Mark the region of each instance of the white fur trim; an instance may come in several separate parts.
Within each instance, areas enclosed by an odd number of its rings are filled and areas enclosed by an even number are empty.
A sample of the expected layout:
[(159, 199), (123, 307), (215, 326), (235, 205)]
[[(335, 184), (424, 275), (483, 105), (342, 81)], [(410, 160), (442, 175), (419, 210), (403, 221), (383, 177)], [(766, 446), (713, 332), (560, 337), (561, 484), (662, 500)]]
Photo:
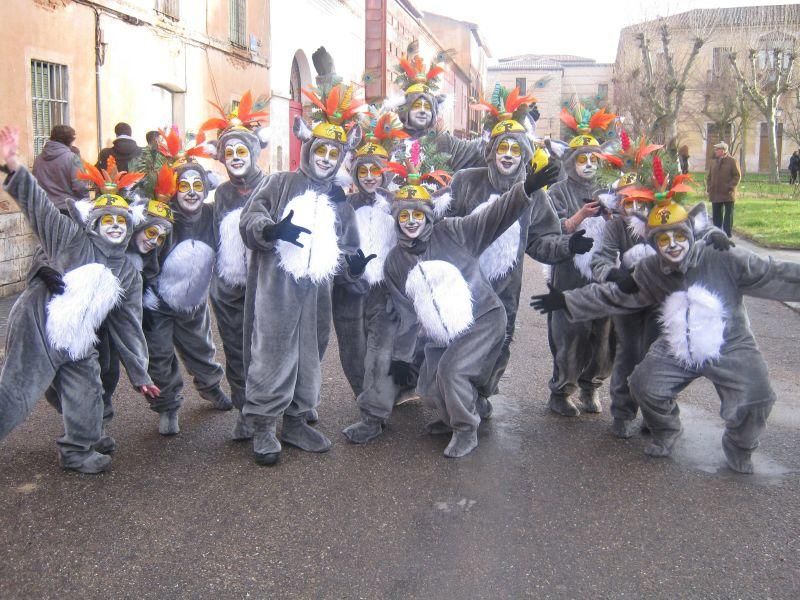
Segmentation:
[(552, 280), (552, 266), (544, 263), (540, 263), (541, 272), (546, 282), (550, 283)]
[(137, 203), (130, 206), (130, 211), (131, 215), (132, 225), (134, 228), (144, 221), (145, 217), (146, 204)]
[(674, 292), (667, 297), (662, 306), (660, 320), (665, 335), (674, 356), (684, 365), (691, 368), (698, 368), (718, 358), (724, 341), (725, 313), (722, 301), (715, 293), (697, 284), (692, 284), (687, 291)]
[(353, 184), (353, 178), (344, 166), (341, 166), (334, 177), (334, 183), (342, 187), (343, 188), (347, 188)]
[(50, 345), (57, 349), (66, 351), (72, 360), (79, 360), (86, 357), (98, 341), (96, 333), (108, 314), (119, 302), (123, 295), (123, 291), (119, 281), (109, 268), (99, 263), (90, 263), (69, 271), (64, 276), (65, 290), (62, 294), (52, 297), (47, 304), (46, 332)]
[(656, 253), (655, 249), (648, 244), (644, 243), (639, 243), (634, 245), (622, 254), (621, 261), (622, 268), (631, 269), (641, 260)]
[[(515, 221), (512, 225), (483, 252), (480, 257), (481, 270), (490, 281), (496, 281), (500, 279), (513, 269), (518, 260), (521, 230), (519, 221)], [(480, 213), (486, 210), (502, 196), (498, 194), (491, 194), (487, 201), (479, 205), (473, 210), (472, 214)]]
[(203, 303), (207, 297), (214, 263), (215, 253), (210, 246), (199, 240), (184, 240), (172, 249), (162, 265), (161, 272), (158, 279), (158, 293), (161, 299), (172, 309), (179, 312), (191, 312)]
[(270, 142), (271, 134), (271, 129), (268, 125), (264, 127), (261, 127), (255, 130), (255, 133), (259, 140), (260, 144), (262, 148), (266, 148)]
[(438, 344), (447, 345), (472, 325), (474, 319), (472, 306), (473, 300), (469, 285), (457, 267), (447, 261), (434, 260), (419, 262), (408, 274), (405, 289), (407, 295), (413, 302), (417, 316), (427, 335)]
[(448, 191), (433, 197), (432, 201), (434, 209), (434, 215), (438, 220), (444, 217), (448, 211), (452, 202), (452, 194)]
[(143, 295), (142, 303), (143, 307), (152, 310), (158, 309), (160, 302), (158, 297), (155, 291), (151, 287), (147, 287)]
[(646, 220), (636, 215), (625, 216), (626, 226), (629, 232), (636, 238), (643, 240), (647, 240), (647, 225)]
[(583, 220), (576, 230), (585, 230), (585, 237), (593, 239), (593, 244), (591, 250), (587, 253), (575, 255), (573, 259), (574, 264), (583, 277), (592, 282), (593, 278), (591, 264), (594, 253), (602, 247), (605, 230), (606, 220), (600, 216), (595, 216)]
[(242, 208), (238, 208), (227, 213), (220, 223), (220, 236), (216, 267), (216, 271), (220, 278), (228, 285), (242, 287), (246, 285), (249, 260), (251, 252), (245, 245), (240, 232), (239, 225)]
[(336, 227), (336, 214), (334, 206), (327, 195), (319, 194), (312, 190), (308, 190), (303, 194), (296, 197), (287, 203), (281, 218), (285, 218), (290, 211), (294, 211), (292, 222), (296, 225), (309, 229), (312, 234), (301, 234), (298, 241), (303, 244), (303, 249), (280, 239), (275, 246), (280, 258), (280, 266), (297, 280), (307, 276), (316, 284), (329, 280), (335, 275), (341, 252), (338, 246)]
[(617, 211), (619, 204), (619, 198), (617, 194), (612, 192), (605, 192), (597, 195), (597, 199), (599, 200), (601, 204), (611, 212)]
[(404, 93), (400, 93), (387, 97), (382, 104), (382, 110), (387, 111), (395, 111), (404, 105), (406, 101), (406, 97)]
[(698, 240), (707, 230), (711, 228), (712, 224), (704, 203), (700, 203), (700, 205), (696, 206), (690, 213), (692, 220), (695, 237)]
[(93, 202), (89, 200), (81, 200), (74, 202), (73, 206), (78, 213), (79, 218), (81, 222), (88, 225), (91, 212), (93, 208)]
[(367, 264), (364, 277), (371, 287), (382, 282), (384, 278), (383, 267), (386, 256), (396, 244), (397, 237), (394, 219), (390, 213), (391, 207), (384, 197), (376, 194), (375, 203), (371, 206), (364, 206), (355, 211), (356, 221), (359, 234), (360, 246), (365, 255), (375, 254), (378, 256)]

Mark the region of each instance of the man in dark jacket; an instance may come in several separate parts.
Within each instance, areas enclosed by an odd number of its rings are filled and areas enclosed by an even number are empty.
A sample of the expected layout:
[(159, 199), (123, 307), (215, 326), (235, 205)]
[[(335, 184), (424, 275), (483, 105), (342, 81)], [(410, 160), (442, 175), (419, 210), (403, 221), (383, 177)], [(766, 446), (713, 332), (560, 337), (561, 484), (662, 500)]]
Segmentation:
[(110, 148), (105, 148), (100, 151), (96, 165), (99, 169), (106, 169), (109, 156), (114, 156), (117, 163), (117, 167), (119, 171), (129, 171), (129, 161), (132, 162), (142, 153), (142, 148), (140, 148), (132, 137), (132, 130), (130, 125), (124, 122), (116, 123), (115, 129), (114, 129), (116, 137)]
[(800, 170), (800, 150), (795, 150), (791, 156), (788, 165), (790, 173), (790, 184), (797, 184), (798, 180), (798, 173)]
[(56, 125), (51, 131), (50, 139), (46, 142), (41, 152), (34, 162), (32, 172), (47, 196), (62, 213), (67, 214), (66, 198), (72, 198), (78, 200), (88, 196), (88, 187), (86, 182), (77, 178), (77, 173), (82, 169), (80, 157), (69, 148), (75, 140), (75, 130), (67, 125)]
[(713, 208), (713, 222), (715, 226), (724, 230), (727, 235), (731, 235), (736, 187), (741, 179), (741, 175), (738, 163), (728, 152), (728, 144), (723, 141), (714, 146), (714, 157), (711, 162), (707, 178), (707, 193)]

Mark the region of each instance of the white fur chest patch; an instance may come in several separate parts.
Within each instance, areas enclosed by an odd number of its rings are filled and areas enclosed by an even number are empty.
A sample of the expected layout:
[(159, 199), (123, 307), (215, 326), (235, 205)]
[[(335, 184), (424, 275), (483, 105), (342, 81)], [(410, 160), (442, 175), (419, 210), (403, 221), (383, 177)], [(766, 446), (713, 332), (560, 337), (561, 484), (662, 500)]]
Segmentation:
[(718, 358), (724, 341), (725, 313), (721, 300), (715, 293), (695, 283), (686, 291), (680, 291), (670, 294), (662, 304), (660, 321), (665, 335), (674, 356), (684, 365), (691, 368), (700, 368), (705, 364)]
[(438, 344), (447, 345), (472, 325), (474, 319), (472, 295), (468, 284), (459, 270), (453, 264), (439, 260), (419, 262), (408, 274), (405, 289), (406, 295), (412, 300), (418, 319), (429, 337)]
[(215, 257), (215, 252), (210, 246), (199, 240), (184, 240), (172, 249), (163, 264), (158, 280), (158, 295), (172, 309), (179, 312), (191, 312), (203, 303), (207, 298)]
[(390, 207), (388, 203), (382, 196), (378, 195), (373, 206), (364, 206), (355, 211), (356, 221), (359, 234), (360, 246), (365, 255), (376, 254), (377, 256), (367, 264), (364, 276), (371, 287), (382, 282), (384, 277), (383, 270), (384, 262), (387, 255), (396, 244), (396, 232), (394, 220), (390, 212)]
[(338, 244), (336, 229), (336, 209), (327, 195), (308, 190), (303, 194), (287, 203), (281, 218), (285, 218), (290, 211), (294, 211), (292, 222), (296, 225), (309, 229), (312, 234), (301, 234), (298, 241), (303, 244), (303, 249), (281, 239), (276, 243), (276, 250), (280, 259), (280, 266), (296, 280), (306, 277), (316, 284), (332, 279), (336, 271), (341, 253)]
[(122, 297), (123, 291), (119, 281), (109, 268), (99, 263), (90, 263), (69, 271), (64, 276), (65, 290), (62, 294), (51, 297), (46, 307), (46, 331), (49, 343), (56, 349), (66, 351), (72, 360), (78, 360), (86, 357), (98, 341), (96, 332), (112, 309), (118, 304)]
[(227, 285), (242, 287), (246, 285), (250, 251), (245, 245), (240, 233), (239, 225), (242, 207), (228, 213), (220, 222), (220, 236), (216, 267), (217, 274)]
[[(490, 281), (496, 281), (500, 279), (513, 269), (518, 259), (521, 230), (519, 221), (515, 221), (512, 225), (483, 252), (480, 257), (481, 270)], [(500, 194), (492, 194), (487, 201), (477, 206), (471, 213), (475, 214), (480, 213), (487, 209), (500, 198)]]
[(621, 259), (621, 265), (627, 269), (631, 269), (641, 260), (656, 253), (655, 249), (647, 243), (639, 243), (634, 245), (623, 253)]
[(602, 247), (605, 230), (606, 220), (600, 216), (586, 218), (578, 227), (576, 231), (581, 229), (585, 231), (585, 237), (594, 239), (591, 250), (587, 253), (575, 255), (573, 261), (580, 274), (589, 281), (593, 281), (593, 276), (591, 268), (591, 263), (594, 253)]

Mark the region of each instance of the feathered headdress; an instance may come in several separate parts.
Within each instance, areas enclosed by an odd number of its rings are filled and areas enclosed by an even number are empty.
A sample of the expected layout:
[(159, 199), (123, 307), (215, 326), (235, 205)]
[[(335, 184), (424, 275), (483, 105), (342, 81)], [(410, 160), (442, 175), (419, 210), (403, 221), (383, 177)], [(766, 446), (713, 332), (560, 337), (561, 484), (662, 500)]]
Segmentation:
[(418, 172), (418, 167), (407, 159), (403, 164), (395, 162), (387, 162), (386, 167), (381, 171), (390, 172), (401, 178), (399, 182), (400, 187), (395, 193), (395, 199), (400, 200), (407, 200), (430, 201), (431, 197), (430, 192), (422, 184), (422, 175)]
[(268, 118), (268, 114), (264, 109), (268, 102), (268, 97), (260, 96), (254, 103), (250, 90), (242, 95), (238, 105), (224, 108), (213, 102), (208, 102), (217, 109), (221, 116), (208, 119), (200, 127), (200, 132), (216, 130), (220, 133), (230, 130), (237, 129), (255, 130)]
[(357, 156), (375, 155), (388, 159), (394, 145), (397, 140), (408, 138), (410, 136), (403, 129), (403, 125), (396, 113), (390, 111), (386, 112), (372, 105), (367, 112), (361, 113), (359, 121), (364, 132), (363, 142), (356, 152)]
[(531, 95), (521, 95), (518, 86), (510, 91), (499, 83), (496, 83), (489, 101), (483, 99), (479, 102), (470, 105), (470, 108), (487, 112), (484, 122), (484, 128), (491, 131), (491, 138), (503, 133), (516, 132), (527, 132), (524, 123), (528, 113), (528, 106), (536, 102), (536, 98)]
[[(598, 153), (596, 154), (616, 171), (614, 184), (617, 189), (632, 185), (638, 182), (646, 185), (649, 179), (644, 169), (646, 160), (652, 153), (664, 147), (662, 145), (648, 143), (645, 136), (640, 137), (636, 143), (632, 142), (627, 132), (621, 130), (619, 136), (620, 145), (618, 151), (607, 153)], [(622, 171), (622, 177), (618, 176), (619, 171)]]
[(154, 189), (154, 195), (156, 200), (167, 203), (177, 191), (177, 174), (168, 165), (164, 164), (159, 171), (157, 177)]
[(312, 131), (313, 136), (340, 142), (345, 142), (346, 138), (344, 127), (360, 112), (364, 110), (365, 104), (363, 100), (355, 97), (355, 84), (345, 85), (340, 82), (327, 89), (323, 88), (313, 89), (302, 89), (302, 93), (313, 103), (316, 108), (312, 115), (312, 121), (319, 121)]
[(128, 188), (142, 179), (145, 175), (145, 173), (118, 171), (115, 156), (109, 156), (107, 163), (107, 169), (99, 169), (87, 162), (83, 160), (83, 171), (77, 173), (78, 180), (79, 179), (93, 183), (96, 189), (99, 194), (109, 194), (118, 195), (121, 190)]
[(432, 60), (429, 69), (425, 64), (422, 58), (412, 51), (415, 47), (411, 46), (407, 55), (403, 56), (395, 68), (397, 75), (394, 81), (407, 93), (427, 93), (439, 90), (439, 77), (445, 70), (441, 64), (449, 58), (449, 51), (441, 52)]
[(167, 132), (159, 130), (160, 137), (158, 143), (158, 148), (159, 152), (169, 159), (170, 165), (173, 168), (181, 166), (199, 157), (212, 158), (214, 155), (213, 149), (205, 144), (205, 132), (201, 130), (196, 137), (192, 146), (188, 148), (184, 148), (184, 140), (179, 131), (177, 126), (173, 125)]
[(601, 137), (616, 118), (615, 114), (606, 112), (605, 108), (594, 110), (588, 110), (579, 100), (575, 99), (570, 103), (569, 108), (563, 106), (560, 116), (561, 121), (569, 128), (578, 134), (569, 142), (569, 146), (573, 148), (583, 146), (600, 146), (595, 136)]

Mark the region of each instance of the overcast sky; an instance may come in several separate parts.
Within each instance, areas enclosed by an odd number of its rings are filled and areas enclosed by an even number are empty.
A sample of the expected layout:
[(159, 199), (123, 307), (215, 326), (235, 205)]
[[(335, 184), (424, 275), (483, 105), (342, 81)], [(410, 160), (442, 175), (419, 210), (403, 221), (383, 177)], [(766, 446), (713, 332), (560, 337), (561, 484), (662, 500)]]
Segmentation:
[(686, 11), (695, 8), (765, 5), (780, 4), (774, 1), (742, 0), (689, 1), (685, 0), (648, 0), (644, 2), (629, 0), (554, 0), (547, 2), (532, 0), (411, 0), (419, 9), (477, 23), (495, 59), (518, 54), (572, 54), (593, 58), (601, 62), (613, 62), (616, 54), (619, 32), (622, 27), (641, 21)]

